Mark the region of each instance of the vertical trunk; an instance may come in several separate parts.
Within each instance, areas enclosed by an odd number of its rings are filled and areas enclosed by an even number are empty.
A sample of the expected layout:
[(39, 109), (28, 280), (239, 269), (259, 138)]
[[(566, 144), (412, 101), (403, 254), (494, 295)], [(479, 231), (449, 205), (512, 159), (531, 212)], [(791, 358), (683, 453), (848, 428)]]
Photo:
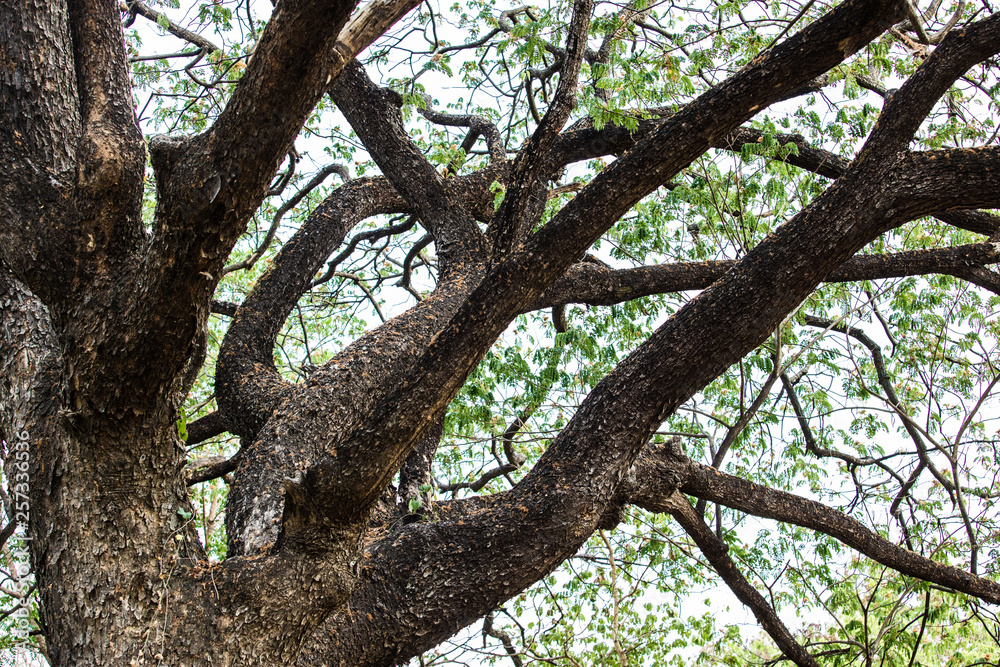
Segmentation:
[(186, 499), (177, 471), (183, 462), (174, 424), (166, 412), (150, 415), (80, 414), (69, 409), (69, 395), (85, 391), (85, 387), (73, 387), (73, 375), (62, 353), (48, 311), (8, 274), (0, 274), (0, 301), (4, 310), (0, 341), (4, 405), (0, 406), (0, 425), (9, 444), (13, 434), (27, 435), (30, 456), (26, 486), (20, 486), (11, 474), (15, 461), (9, 449), (5, 469), (12, 499), (21, 499), (27, 491), (28, 536), (36, 580), (40, 583), (41, 622), (53, 666), (127, 664), (135, 657), (156, 652), (165, 611), (161, 604), (173, 555), (198, 557), (196, 542), (185, 531), (179, 511)]

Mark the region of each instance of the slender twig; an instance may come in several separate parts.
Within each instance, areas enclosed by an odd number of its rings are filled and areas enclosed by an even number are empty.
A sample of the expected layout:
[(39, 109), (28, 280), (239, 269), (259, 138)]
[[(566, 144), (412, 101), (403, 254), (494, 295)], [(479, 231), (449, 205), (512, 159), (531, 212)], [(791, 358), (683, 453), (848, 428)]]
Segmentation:
[(336, 173), (345, 182), (350, 181), (350, 176), (345, 167), (334, 163), (323, 168), (301, 189), (278, 209), (273, 219), (270, 227), (264, 239), (251, 256), (244, 260), (228, 266), (223, 269), (223, 275), (239, 270), (251, 268), (264, 254), (274, 239), (283, 216), (294, 207), (313, 190), (317, 187), (331, 174)]
[(162, 13), (154, 10), (139, 0), (134, 0), (128, 4), (129, 15), (126, 20), (126, 26), (131, 25), (136, 14), (141, 15), (151, 21), (163, 27), (172, 34), (201, 48), (209, 53), (213, 53), (220, 50), (213, 42), (187, 29), (172, 21)]
[(687, 498), (675, 490), (669, 500), (669, 512), (695, 542), (714, 568), (741, 602), (749, 608), (764, 629), (772, 638), (781, 650), (799, 667), (818, 667), (814, 658), (801, 646), (795, 640), (787, 628), (778, 617), (774, 610), (738, 569), (732, 558), (728, 554), (728, 546), (711, 531), (697, 514)]

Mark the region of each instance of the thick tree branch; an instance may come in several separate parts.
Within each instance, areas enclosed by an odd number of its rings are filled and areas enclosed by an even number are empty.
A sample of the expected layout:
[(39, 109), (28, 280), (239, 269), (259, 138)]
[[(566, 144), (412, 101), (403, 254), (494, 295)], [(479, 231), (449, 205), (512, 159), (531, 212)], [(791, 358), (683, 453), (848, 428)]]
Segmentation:
[[(331, 531), (319, 525), (309, 525), (309, 511), (295, 505), (290, 501), (285, 525), (304, 528), (287, 536), (272, 552), (256, 558), (228, 558), (220, 563), (195, 563), (190, 559), (176, 560), (170, 573), (171, 583), (163, 605), (186, 611), (169, 617), (172, 627), (158, 647), (162, 655), (183, 664), (223, 664), (228, 661), (242, 665), (292, 664), (312, 631), (338, 606), (345, 601), (358, 575), (357, 553), (361, 536), (357, 532)], [(289, 493), (294, 497), (294, 482), (289, 481)]]
[(442, 177), (410, 139), (405, 130), (399, 110), (402, 100), (397, 94), (374, 85), (358, 62), (354, 60), (330, 89), (331, 95), (387, 178), (401, 195), (413, 208), (421, 222), (435, 238), (443, 279), (447, 279), (452, 271), (477, 271), (486, 258), (485, 240), (473, 218), (445, 188)]
[(124, 39), (118, 8), (112, 3), (99, 0), (74, 0), (69, 4), (83, 132), (77, 150), (76, 202), (82, 217), (78, 235), (90, 249), (95, 249), (83, 269), (84, 275), (123, 271), (127, 263), (133, 260), (146, 236), (141, 219), (141, 210), (146, 154), (144, 141), (134, 109), (129, 68), (123, 46)]
[(421, 515), (426, 514), (430, 509), (431, 492), (428, 487), (433, 483), (432, 468), (433, 463), (443, 432), (443, 419), (442, 422), (431, 429), (409, 455), (399, 471), (399, 483), (398, 494), (401, 512), (405, 514), (411, 513), (409, 505), (414, 499), (419, 500), (421, 507), (416, 512)]
[[(266, 421), (272, 409), (288, 385), (280, 377), (273, 365), (273, 352), (279, 331), (301, 296), (309, 289), (314, 277), (347, 234), (360, 221), (379, 214), (412, 213), (410, 205), (401, 198), (385, 178), (379, 178), (357, 179), (333, 191), (311, 214), (298, 231), (282, 248), (234, 316), (220, 350), (216, 376), (216, 387), (220, 408), (229, 430), (252, 440)], [(489, 197), (490, 173), (481, 172), (447, 180), (448, 198), (458, 200), (470, 211), (478, 212)], [(403, 331), (415, 322), (411, 315), (409, 320), (389, 325)], [(404, 338), (395, 334), (388, 337), (402, 343)], [(326, 273), (334, 272), (337, 267), (331, 263)], [(345, 366), (337, 372), (351, 374)], [(367, 337), (357, 344), (367, 345)], [(336, 358), (330, 368), (338, 368)], [(383, 336), (376, 330), (371, 336)], [(230, 310), (219, 305), (216, 310)]]
[[(357, 221), (378, 213), (409, 212), (409, 208), (384, 178), (355, 180), (334, 192), (311, 216), (273, 261), (269, 270), (239, 308), (222, 345), (216, 371), (217, 399), (229, 430), (240, 433), (246, 446), (231, 486), (226, 518), (230, 555), (265, 549), (275, 541), (284, 502), (284, 479), (305, 468), (356, 427), (386, 393), (398, 386), (405, 372), (466, 296), (476, 280), (462, 274), (440, 281), (434, 293), (407, 312), (363, 336), (311, 376), (307, 385), (289, 385), (278, 376), (270, 357), (282, 323), (325, 260)], [(447, 180), (447, 197), (473, 211), (488, 192), (488, 182), (481, 173)], [(352, 386), (352, 394), (345, 395), (342, 388)], [(324, 405), (317, 414), (310, 406)], [(364, 516), (366, 508), (352, 506)]]
[[(900, 7), (863, 0), (845, 3), (750, 66), (726, 84), (706, 94), (656, 132), (658, 139), (640, 151), (639, 146), (602, 173), (520, 251), (498, 264), (412, 371), (414, 380), (392, 394), (355, 435), (316, 465), (308, 478), (314, 493), (331, 494), (320, 504), (343, 511), (345, 521), (358, 498), (374, 499), (399, 462), (450, 401), (468, 374), (513, 316), (540, 294), (605, 228), (631, 205), (642, 189), (660, 181), (662, 169), (678, 169), (709, 145), (713, 136), (724, 136), (746, 117), (748, 100), (768, 100), (829, 67), (879, 33), (895, 17)], [(351, 476), (352, 484), (343, 484), (341, 472), (358, 465), (365, 472)], [(685, 148), (648, 154), (661, 141)], [(847, 257), (839, 251), (827, 271)], [(588, 191), (608, 197), (610, 201), (595, 201)], [(691, 126), (694, 122), (705, 128), (702, 135)], [(632, 160), (631, 156), (642, 156), (642, 165)], [(615, 170), (625, 162), (633, 167)], [(581, 197), (592, 207), (585, 210)], [(700, 116), (711, 107), (711, 116)]]
[[(150, 145), (161, 199), (158, 211), (158, 235), (163, 252), (173, 251), (179, 242), (186, 246), (192, 233), (202, 253), (216, 260), (228, 253), (232, 235), (239, 233), (261, 201), (281, 159), (288, 153), (292, 140), (330, 82), (341, 70), (330, 61), (335, 42), (353, 7), (353, 3), (328, 0), (305, 0), (278, 5), (226, 109), (206, 134), (182, 140), (156, 138)], [(198, 226), (209, 221), (215, 222), (212, 235), (200, 237)], [(210, 269), (215, 262), (202, 260), (200, 270)], [(216, 247), (205, 245), (211, 240)]]
[[(554, 173), (567, 164), (606, 155), (622, 155), (644, 138), (650, 136), (670, 115), (666, 110), (653, 109), (644, 111), (654, 117), (646, 120), (640, 120), (638, 129), (634, 131), (610, 124), (599, 130), (594, 129), (590, 119), (584, 119), (563, 133), (553, 151), (549, 172)], [(776, 134), (773, 139), (782, 146), (794, 145), (795, 151), (783, 152), (773, 158), (832, 179), (842, 177), (851, 161), (829, 151), (815, 148), (797, 134)], [(933, 216), (950, 225), (987, 236), (992, 236), (1000, 230), (1000, 217), (987, 212), (962, 210), (939, 211), (933, 212)], [(762, 131), (741, 127), (717, 141), (713, 142), (713, 147), (738, 152), (748, 145), (760, 144), (764, 138)]]
[(0, 42), (5, 46), (0, 61), (0, 170), (5, 176), (0, 182), (0, 205), (5, 213), (0, 218), (0, 260), (47, 303), (56, 303), (65, 291), (68, 277), (75, 272), (79, 260), (76, 256), (78, 237), (74, 230), (71, 194), (75, 183), (77, 146), (83, 125), (69, 22), (69, 13), (65, 3), (45, 3), (37, 7), (33, 2), (4, 2), (0, 7)]
[(1000, 231), (1000, 216), (982, 211), (954, 210), (950, 211), (939, 211), (934, 213), (935, 217), (946, 223), (959, 228), (981, 234), (995, 240), (997, 235)]
[[(472, 620), (464, 614), (485, 613), (529, 580), (534, 580), (576, 549), (600, 521), (621, 476), (658, 424), (689, 396), (754, 347), (832, 270), (868, 241), (897, 220), (882, 202), (895, 174), (883, 174), (894, 155), (870, 161), (750, 253), (739, 268), (689, 304), (598, 385), (526, 478), (494, 505), (463, 521), (436, 523), (424, 527), (426, 536), (394, 540), (394, 547), (415, 555), (431, 553), (431, 544), (471, 544), (473, 529), (476, 541), (510, 551), (509, 570), (497, 572), (495, 584), (472, 591), (448, 580), (449, 572), (434, 573), (438, 596), (443, 588), (456, 595), (455, 612), (430, 599), (409, 599), (422, 618), (438, 619), (433, 631), (423, 621), (419, 638), (396, 626), (397, 651), (410, 656), (439, 640), (444, 633)], [(338, 467), (354, 458), (356, 448), (366, 448), (365, 475), (394, 467), (387, 445), (426, 430), (415, 415), (435, 416), (452, 396), (451, 383), (464, 378), (465, 356), (478, 361), (475, 342), (483, 335), (493, 336), (506, 322), (503, 309), (533, 300), (530, 282), (544, 278), (522, 266), (517, 276), (520, 289), (507, 296), (513, 275), (498, 281), (492, 275), (469, 299), (478, 306), (458, 313), (456, 320), (475, 336), (458, 335), (450, 327), (440, 334), (427, 359), (416, 371), (437, 389), (432, 398), (419, 380), (412, 390), (388, 399), (392, 412), (378, 411), (361, 432), (338, 449), (336, 461), (325, 457), (313, 470), (313, 492), (332, 508), (344, 506), (336, 497), (348, 490), (332, 486)], [(386, 594), (418, 574), (411, 566), (394, 567), (390, 582), (379, 567), (381, 593)], [(846, 3), (831, 14), (838, 17), (875, 7)], [(539, 543), (550, 545), (540, 554), (521, 553), (513, 545)], [(748, 331), (735, 332), (721, 324), (734, 317), (747, 324)], [(873, 217), (864, 226), (851, 217), (854, 210), (870, 210)], [(459, 567), (484, 557), (480, 550), (471, 549)], [(518, 508), (519, 521), (504, 516), (504, 508)], [(880, 21), (890, 20), (898, 6), (879, 16)], [(825, 24), (833, 30), (846, 24), (832, 19)], [(386, 463), (373, 459), (386, 447)], [(726, 330), (708, 336), (713, 324)], [(777, 282), (787, 283), (787, 289), (773, 290)], [(365, 492), (355, 483), (352, 497)], [(495, 305), (489, 311), (478, 305), (491, 302)]]
[(188, 437), (186, 443), (189, 447), (226, 432), (226, 429), (220, 413), (215, 411), (187, 425), (187, 429)]
[(385, 179), (357, 179), (338, 188), (315, 209), (296, 234), (285, 243), (268, 270), (237, 310), (223, 341), (218, 360), (215, 385), (219, 408), (228, 430), (252, 440), (268, 418), (272, 407), (290, 386), (278, 374), (273, 362), (273, 351), (282, 325), (324, 262), (357, 223), (368, 217), (382, 213), (394, 213), (407, 207)]
[[(576, 303), (595, 305), (609, 305), (649, 295), (705, 289), (738, 264), (735, 260), (734, 261), (688, 262), (615, 270), (590, 262), (581, 262), (574, 265), (533, 303), (528, 310), (539, 310), (557, 305)], [(993, 243), (979, 243), (946, 248), (873, 255), (858, 255), (846, 261), (826, 278), (826, 282), (846, 282), (884, 279), (937, 273), (954, 275), (1000, 262), (1000, 247)]]
[[(277, 6), (229, 103), (207, 134), (182, 140), (160, 137), (151, 143), (152, 160), (157, 177), (158, 201), (154, 241), (138, 270), (136, 299), (112, 311), (126, 313), (131, 323), (144, 329), (147, 334), (115, 350), (144, 358), (161, 357), (161, 376), (169, 377), (188, 343), (199, 335), (207, 316), (210, 295), (218, 281), (227, 255), (266, 193), (277, 168), (316, 102), (350, 59), (416, 3), (408, 2), (372, 1), (348, 23), (352, 1), (302, 0)], [(151, 376), (147, 380), (154, 389), (159, 384)], [(185, 304), (176, 303), (177, 295), (184, 295)]]
[(1000, 274), (994, 271), (981, 267), (965, 267), (950, 273), (955, 276), (989, 290), (1000, 296)]
[[(996, 187), (996, 174), (1000, 167), (1000, 146), (984, 146), (976, 148), (954, 149), (910, 153), (907, 157), (907, 164), (903, 165), (906, 171), (904, 178), (908, 181), (904, 187), (909, 198), (908, 204), (922, 209), (985, 208), (996, 206), (992, 190)], [(1000, 42), (1000, 19), (997, 23), (998, 42)]]
[(208, 457), (196, 459), (186, 466), (186, 482), (188, 486), (216, 479), (234, 471), (238, 465), (238, 457), (227, 458), (219, 456), (217, 457)]
[(546, 200), (546, 188), (544, 169), (550, 150), (575, 106), (579, 74), (585, 54), (593, 0), (576, 0), (568, 31), (565, 61), (562, 65), (558, 87), (552, 102), (535, 131), (519, 152), (511, 170), (511, 176), (504, 200), (487, 231), (494, 253), (501, 256), (510, 252), (522, 239), (526, 232), (534, 227), (544, 208)]

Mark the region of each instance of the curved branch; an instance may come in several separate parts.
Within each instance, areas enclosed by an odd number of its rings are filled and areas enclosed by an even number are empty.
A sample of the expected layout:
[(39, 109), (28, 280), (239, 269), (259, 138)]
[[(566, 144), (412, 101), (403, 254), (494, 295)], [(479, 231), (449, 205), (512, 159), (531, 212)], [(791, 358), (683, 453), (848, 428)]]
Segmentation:
[(889, 542), (848, 516), (817, 502), (755, 484), (701, 465), (692, 463), (680, 488), (685, 493), (750, 514), (818, 531), (831, 536), (872, 559), (905, 575), (910, 576), (977, 597), (993, 604), (1000, 604), (1000, 584), (974, 575), (961, 569), (941, 564)]
[(446, 189), (441, 176), (412, 141), (404, 129), (399, 109), (403, 100), (397, 93), (376, 87), (357, 61), (353, 61), (330, 89), (330, 94), (386, 177), (412, 208), (423, 225), (434, 236), (441, 263), (442, 278), (447, 279), (450, 273), (457, 270), (476, 270), (486, 259), (485, 239), (469, 212)]
[[(381, 214), (410, 213), (411, 209), (384, 177), (355, 179), (333, 191), (313, 212), (274, 258), (269, 269), (258, 281), (251, 293), (233, 314), (233, 319), (221, 346), (216, 372), (216, 389), (220, 410), (230, 431), (252, 440), (269, 417), (272, 407), (290, 386), (282, 380), (273, 365), (273, 353), (280, 328), (300, 298), (310, 287), (312, 279), (354, 226), (366, 218)], [(474, 211), (480, 202), (489, 200), (490, 173), (478, 172), (470, 175), (447, 180), (449, 196), (458, 200)], [(213, 311), (228, 315), (232, 310), (232, 304), (213, 303)], [(337, 270), (332, 263), (326, 272), (331, 274)], [(377, 232), (364, 232), (360, 237)]]
[(501, 167), (506, 161), (506, 150), (501, 136), (495, 124), (482, 116), (473, 114), (460, 115), (448, 114), (432, 110), (430, 96), (423, 96), (427, 107), (418, 107), (418, 112), (429, 121), (436, 124), (454, 127), (466, 127), (470, 129), (469, 135), (462, 144), (467, 153), (471, 149), (476, 137), (483, 136), (486, 141), (491, 161), (495, 167)]
[[(656, 142), (632, 151), (599, 176), (521, 250), (496, 265), (412, 369), (411, 380), (386, 397), (357, 432), (322, 457), (306, 476), (318, 504), (332, 509), (340, 521), (354, 521), (356, 513), (373, 502), (400, 461), (447, 406), (467, 376), (517, 312), (535, 299), (603, 230), (605, 217), (619, 217), (618, 207), (633, 203), (616, 189), (634, 194), (663, 175), (652, 164), (662, 164), (667, 152), (671, 168), (704, 150), (714, 132), (722, 137), (746, 117), (747, 99), (769, 99), (815, 75), (814, 69), (829, 67), (879, 33), (900, 8), (871, 0), (849, 0), (723, 85), (700, 98), (658, 131), (661, 140), (685, 144), (676, 162), (671, 151), (648, 155)], [(656, 429), (652, 424), (752, 348), (833, 269), (878, 233), (879, 229), (840, 221), (847, 210), (853, 212), (860, 202), (849, 185), (828, 193), (786, 227), (786, 233), (772, 235), (743, 260), (748, 268), (710, 297), (696, 299), (644, 345), (646, 351), (605, 378), (535, 468), (519, 485), (524, 495), (570, 503), (600, 503), (611, 475)], [(592, 431), (596, 419), (626, 445), (611, 454), (611, 461), (594, 462), (595, 451), (569, 443), (592, 441), (602, 430)], [(727, 328), (728, 354), (719, 354), (719, 345), (704, 331), (707, 322), (726, 321), (733, 316), (755, 323), (734, 339)], [(883, 160), (871, 160), (857, 174), (867, 206), (885, 193), (872, 191), (875, 183), (885, 188), (885, 176), (876, 179), (871, 169), (882, 171)], [(615, 424), (604, 424), (606, 401), (616, 402), (632, 396), (642, 408)], [(642, 364), (648, 353), (658, 359), (658, 370), (639, 381), (625, 381), (633, 364)], [(626, 176), (639, 166), (632, 157), (643, 157), (642, 174), (634, 174), (640, 185), (611, 179), (616, 166), (627, 163)], [(772, 288), (780, 276), (797, 275), (794, 288), (775, 292)], [(662, 393), (650, 389), (670, 367), (670, 389)], [(557, 493), (543, 481), (549, 474), (569, 485)], [(585, 484), (575, 477), (578, 465), (591, 472)], [(583, 522), (573, 528), (588, 536), (595, 526)], [(597, 191), (610, 196), (612, 203), (592, 201)], [(706, 129), (703, 137), (689, 126), (696, 121)], [(581, 198), (594, 207), (583, 217)], [(714, 109), (711, 118), (698, 118), (700, 110)], [(558, 473), (549, 467), (559, 460)]]
[(354, 235), (346, 248), (328, 262), (327, 270), (323, 275), (312, 282), (312, 286), (314, 287), (329, 281), (334, 275), (338, 266), (351, 255), (361, 241), (368, 241), (372, 244), (377, 240), (408, 231), (416, 224), (415, 216), (410, 216), (402, 223), (379, 229), (373, 230)]
[[(306, 385), (289, 385), (279, 376), (271, 361), (276, 338), (284, 321), (325, 260), (356, 223), (372, 214), (409, 212), (410, 206), (400, 198), (385, 178), (354, 180), (338, 189), (320, 205), (282, 249), (237, 312), (223, 342), (216, 368), (216, 396), (228, 430), (243, 436), (244, 452), (231, 484), (226, 518), (229, 554), (234, 555), (267, 549), (276, 539), (284, 504), (283, 480), (304, 469), (356, 427), (386, 393), (399, 385), (404, 373), (479, 280), (463, 274), (439, 282), (436, 291), (413, 308), (360, 338), (312, 375)], [(448, 196), (470, 208), (489, 194), (487, 176), (481, 172), (447, 180)], [(344, 508), (363, 513), (368, 510), (353, 502)], [(274, 420), (271, 415), (279, 404), (282, 409)], [(324, 405), (317, 415), (314, 405)]]
[(356, 179), (337, 189), (315, 209), (299, 230), (282, 248), (265, 274), (237, 310), (220, 348), (216, 374), (216, 391), (220, 411), (229, 430), (246, 438), (253, 438), (267, 420), (272, 407), (289, 386), (279, 375), (273, 364), (273, 352), (281, 327), (302, 294), (306, 292), (319, 268), (355, 225), (365, 218), (382, 213), (395, 213), (407, 207), (385, 179)]
[(833, 458), (844, 462), (851, 468), (871, 466), (877, 466), (894, 478), (902, 485), (905, 483), (898, 473), (879, 459), (871, 457), (859, 457), (843, 452), (820, 446), (812, 431), (807, 417), (802, 407), (792, 381), (788, 377), (787, 373), (782, 372), (780, 376), (786, 394), (800, 428), (807, 451), (817, 458)]

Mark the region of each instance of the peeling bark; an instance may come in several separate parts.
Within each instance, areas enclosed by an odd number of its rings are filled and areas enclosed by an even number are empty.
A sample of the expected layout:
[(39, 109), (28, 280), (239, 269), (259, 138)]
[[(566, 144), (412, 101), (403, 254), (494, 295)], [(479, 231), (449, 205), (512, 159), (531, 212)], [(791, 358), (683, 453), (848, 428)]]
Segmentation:
[[(956, 211), (999, 205), (997, 148), (911, 152), (908, 144), (936, 101), (965, 70), (997, 52), (998, 15), (949, 33), (894, 96), (861, 153), (851, 163), (803, 145), (792, 163), (837, 180), (829, 189), (737, 262), (611, 270), (578, 260), (625, 212), (712, 147), (735, 148), (759, 137), (741, 125), (763, 107), (804, 90), (905, 15), (905, 2), (848, 0), (680, 110), (643, 124), (639, 133), (566, 125), (574, 106), (592, 6), (577, 1), (559, 62), (561, 80), (545, 117), (510, 166), (491, 131), (491, 165), (466, 177), (438, 173), (404, 131), (396, 95), (376, 86), (352, 58), (417, 3), (378, 0), (355, 12), (353, 2), (283, 0), (276, 8), (241, 81), (216, 122), (201, 135), (150, 140), (158, 208), (149, 234), (141, 222), (145, 151), (134, 113), (118, 10), (114, 3), (78, 0), (0, 7), (0, 166), (8, 177), (0, 188), (0, 432), (6, 440), (28, 433), (32, 559), (39, 583), (41, 624), (52, 664), (389, 665), (418, 655), (541, 579), (630, 503), (681, 516), (725, 570), (724, 556), (678, 503), (677, 490), (826, 532), (897, 570), (997, 602), (996, 584), (905, 554), (833, 511), (726, 478), (717, 484), (673, 446), (650, 446), (649, 437), (678, 406), (755, 348), (822, 282), (944, 272), (992, 285), (980, 272), (1000, 258), (995, 242), (876, 257), (853, 257), (880, 234), (927, 214), (980, 233), (996, 234), (994, 217)], [(491, 346), (519, 312), (577, 302), (612, 303), (652, 293), (705, 288), (599, 384), (523, 480), (506, 493), (408, 508), (427, 483), (445, 409)], [(436, 290), (414, 307), (360, 338), (298, 385), (283, 381), (271, 361), (280, 327), (331, 255), (358, 223), (376, 214), (413, 214), (432, 237), (441, 261)], [(242, 305), (223, 307), (210, 301), (229, 257), (313, 107), (329, 92), (385, 175), (352, 181), (336, 189), (288, 240)], [(218, 413), (191, 425), (197, 441), (227, 430), (241, 437), (241, 450), (232, 460), (188, 463), (176, 429), (177, 409), (203, 359), (207, 317), (213, 307), (232, 316), (217, 364)], [(230, 551), (222, 563), (209, 563), (189, 516), (188, 485), (229, 472), (232, 480), (226, 517)], [(537, 231), (550, 175), (572, 161), (611, 153), (621, 156)], [(495, 212), (490, 184), (505, 184), (508, 196)], [(7, 450), (7, 481), (16, 463)]]

